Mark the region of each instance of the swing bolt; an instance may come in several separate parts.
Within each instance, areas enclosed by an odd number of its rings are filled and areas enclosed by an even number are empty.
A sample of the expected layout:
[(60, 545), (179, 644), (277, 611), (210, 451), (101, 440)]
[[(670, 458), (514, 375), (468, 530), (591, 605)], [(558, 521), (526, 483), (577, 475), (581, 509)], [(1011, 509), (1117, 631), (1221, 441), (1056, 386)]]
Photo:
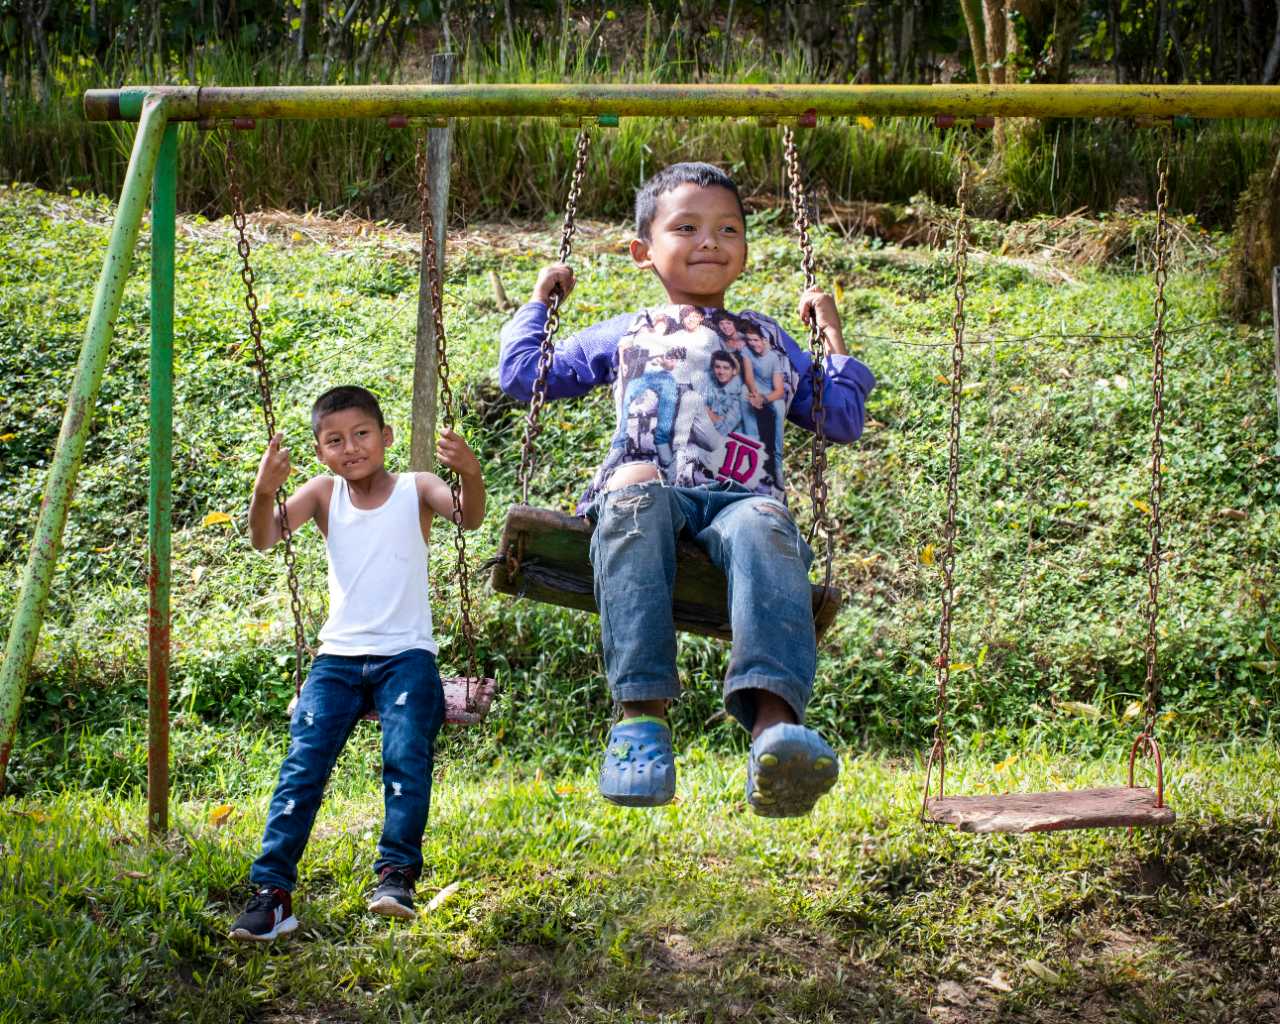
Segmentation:
[(816, 109), (811, 108), (798, 115), (794, 120), (794, 126), (804, 128), (813, 128), (817, 126), (817, 114)]
[(237, 130), (246, 131), (253, 130), (256, 126), (256, 119), (251, 117), (242, 117), (234, 117), (231, 122), (233, 128)]
[(408, 116), (401, 114), (395, 114), (387, 117), (386, 122), (388, 128), (397, 129), (407, 128), (408, 124)]

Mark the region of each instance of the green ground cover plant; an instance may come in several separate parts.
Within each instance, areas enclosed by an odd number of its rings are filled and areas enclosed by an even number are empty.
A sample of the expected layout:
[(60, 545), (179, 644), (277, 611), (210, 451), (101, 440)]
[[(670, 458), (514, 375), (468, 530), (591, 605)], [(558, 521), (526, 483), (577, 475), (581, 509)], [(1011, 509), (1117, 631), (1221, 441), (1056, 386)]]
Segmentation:
[[(1132, 262), (1095, 269), (977, 252), (972, 262), (952, 725), (998, 759), (1030, 735), (1051, 734), (1090, 751), (1124, 743), (1141, 693), (1151, 291), (1139, 229)], [(819, 276), (838, 290), (851, 342), (880, 378), (862, 443), (832, 450), (833, 508), (843, 532), (835, 573), (850, 597), (822, 650), (813, 720), (838, 742), (916, 750), (931, 728), (944, 441), (950, 278), (947, 252), (875, 248), (826, 233), (819, 240)], [(1280, 537), (1268, 332), (1222, 321), (1210, 290), (1222, 242), (1184, 225), (1190, 238), (1170, 281), (1166, 600), (1160, 628), (1167, 729), (1209, 737), (1274, 734), (1280, 656), (1274, 606)], [(291, 642), (279, 559), (253, 554), (243, 536), (246, 496), (262, 443), (229, 224), (184, 218), (178, 244), (173, 696), (179, 776), (232, 771), (200, 737), (202, 728), (280, 723), (291, 687)], [(145, 688), (146, 244), (124, 302), (9, 776), (19, 792), (70, 784), (128, 789), (141, 785)], [(259, 291), (283, 427), (306, 473), (310, 398), (337, 380), (367, 383), (384, 396), (392, 423), (402, 427), (392, 462), (405, 461), (416, 277), (414, 236), (387, 226), (268, 216), (255, 221)], [(0, 459), (0, 610), (8, 618), (111, 212), (109, 202), (18, 187), (2, 190)], [(610, 716), (593, 617), (490, 595), (477, 578), (481, 655), (506, 688), (486, 728), (449, 741), (479, 763), (511, 755), (552, 770), (589, 763)], [(494, 551), (503, 507), (512, 502), (523, 409), (500, 395), (492, 377), (501, 322), (491, 275), (521, 298), (556, 245), (548, 229), (497, 228), (456, 238), (449, 257), (447, 319), (463, 428), (486, 463), (493, 512), (472, 543), (476, 565)], [(539, 502), (570, 509), (607, 441), (608, 397), (550, 405), (534, 493)], [(629, 268), (619, 227), (587, 223), (576, 247), (580, 279), (565, 330), (657, 298), (654, 282)], [(680, 659), (688, 694), (676, 710), (677, 735), (706, 735), (714, 748), (738, 749), (743, 739), (719, 708), (725, 646), (685, 637)], [(767, 213), (753, 219), (751, 261), (735, 301), (771, 312), (799, 333), (792, 311), (800, 285), (795, 248)], [(446, 558), (435, 558), (432, 577), (445, 663), (457, 649), (456, 591)], [(323, 619), (323, 547), (311, 530), (299, 547), (311, 629)], [(977, 223), (979, 240), (1000, 229)]]
[[(231, 945), (223, 935), (248, 892), (243, 877), (260, 833), (282, 731), (266, 741), (265, 760), (250, 756), (249, 785), (202, 796), (183, 790), (167, 840), (147, 841), (143, 801), (102, 790), (33, 796), (0, 806), (0, 989), (0, 1022), (32, 1021), (651, 1022), (973, 1022), (998, 1021), (1273, 1022), (1280, 1018), (1280, 835), (1272, 793), (1280, 761), (1273, 746), (1183, 744), (1176, 754), (1178, 826), (1157, 834), (1093, 833), (976, 837), (928, 828), (918, 822), (919, 764), (877, 755), (850, 756), (838, 786), (810, 818), (781, 822), (757, 819), (745, 809), (742, 760), (692, 744), (681, 753), (678, 802), (651, 812), (626, 811), (599, 800), (590, 773), (542, 774), (508, 762), (476, 770), (451, 759), (438, 770), (420, 895), (432, 907), (409, 924), (372, 917), (363, 910), (381, 811), (376, 728), (365, 726), (342, 757), (302, 865), (298, 902), (301, 931), (267, 949)], [(952, 785), (971, 789), (1113, 784), (1119, 759), (1071, 756), (1032, 744), (997, 764), (966, 756), (952, 769)]]

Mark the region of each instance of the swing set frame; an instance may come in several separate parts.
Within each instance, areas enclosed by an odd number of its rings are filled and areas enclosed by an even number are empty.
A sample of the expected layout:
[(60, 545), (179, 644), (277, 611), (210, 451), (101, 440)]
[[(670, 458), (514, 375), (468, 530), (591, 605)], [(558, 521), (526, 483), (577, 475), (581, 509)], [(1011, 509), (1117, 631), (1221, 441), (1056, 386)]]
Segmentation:
[(557, 85), (493, 84), (234, 88), (150, 86), (86, 91), (83, 108), (88, 121), (136, 121), (138, 126), (70, 391), (0, 668), (0, 791), (2, 795), (20, 708), (44, 616), (65, 525), (116, 320), (149, 196), (151, 213), (148, 589), (148, 826), (153, 833), (167, 832), (169, 787), (168, 698), (170, 651), (173, 365), (178, 124), (192, 121), (207, 129), (240, 119), (423, 118), (434, 125), (452, 117), (555, 117), (578, 126), (582, 118), (616, 126), (618, 117), (751, 117), (811, 126), (817, 118), (909, 116), (989, 117), (1280, 118), (1280, 86), (967, 85), (931, 86), (765, 85)]

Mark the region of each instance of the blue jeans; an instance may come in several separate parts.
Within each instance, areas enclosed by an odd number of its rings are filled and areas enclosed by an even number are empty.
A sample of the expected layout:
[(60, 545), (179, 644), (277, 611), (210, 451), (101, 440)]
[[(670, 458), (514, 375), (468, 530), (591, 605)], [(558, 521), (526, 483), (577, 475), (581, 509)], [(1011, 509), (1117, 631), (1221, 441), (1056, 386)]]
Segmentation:
[(595, 594), (600, 613), (606, 670), (613, 698), (619, 702), (677, 698), (679, 694), (672, 602), (677, 537), (685, 530), (726, 574), (733, 645), (724, 685), (725, 709), (750, 730), (756, 709), (743, 690), (765, 690), (785, 700), (802, 722), (816, 672), (816, 644), (808, 571), (813, 555), (783, 503), (727, 481), (699, 487), (673, 487), (654, 481), (623, 487), (600, 496), (587, 513), (597, 523), (590, 542)]
[(331, 770), (350, 733), (365, 712), (376, 708), (381, 720), (385, 817), (374, 870), (399, 866), (420, 874), (422, 863), (421, 843), (428, 815), (432, 778), (434, 741), (444, 719), (444, 691), (433, 654), (426, 650), (413, 649), (389, 656), (355, 656), (321, 655), (315, 660), (292, 717), (289, 746), (269, 808), (260, 856), (253, 863), (249, 877), (255, 887), (271, 886), (293, 891), (297, 876), (296, 867), (306, 845)]

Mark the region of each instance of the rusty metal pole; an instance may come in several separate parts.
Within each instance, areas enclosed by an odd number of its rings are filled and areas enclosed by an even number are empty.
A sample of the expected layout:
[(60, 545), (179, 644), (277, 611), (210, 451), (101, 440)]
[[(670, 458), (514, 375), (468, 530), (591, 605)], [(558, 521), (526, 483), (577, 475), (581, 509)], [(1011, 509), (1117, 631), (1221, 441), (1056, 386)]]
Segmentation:
[(1277, 438), (1274, 452), (1280, 458), (1280, 265), (1273, 267), (1272, 280), (1273, 325), (1274, 338), (1273, 369), (1275, 384), (1275, 394), (1277, 414)]
[(811, 111), (819, 117), (890, 116), (1111, 117), (1280, 118), (1280, 86), (948, 85), (877, 85), (468, 83), (444, 85), (206, 87), (150, 86), (87, 90), (83, 100), (86, 120), (136, 120), (143, 96), (161, 94), (172, 104), (171, 120), (222, 120), (237, 116), (269, 119), (425, 117), (576, 116), (720, 117), (745, 116), (800, 117)]
[(149, 97), (143, 104), (133, 148), (68, 401), (48, 476), (40, 513), (9, 631), (3, 664), (0, 668), (0, 794), (3, 790), (22, 697), (30, 671), (73, 490), (89, 432), (91, 414), (96, 399), (156, 163), (167, 125), (166, 100)]
[[(410, 469), (415, 472), (433, 470), (437, 412), (437, 390), (438, 374), (434, 320), (431, 307), (429, 273), (426, 260), (421, 263), (420, 274), (411, 424)], [(446, 226), (451, 164), (453, 123), (451, 118), (445, 126), (429, 128), (427, 144), (427, 159), (430, 187), (432, 216), (435, 226), (435, 244), (437, 275), (443, 284)], [(458, 58), (452, 52), (432, 56), (432, 83), (438, 85), (452, 83)]]
[(151, 242), (150, 459), (148, 543), (149, 552), (148, 687), (148, 827), (154, 835), (168, 831), (170, 618), (172, 485), (173, 367), (177, 153), (177, 124), (166, 127), (155, 168), (152, 195)]

